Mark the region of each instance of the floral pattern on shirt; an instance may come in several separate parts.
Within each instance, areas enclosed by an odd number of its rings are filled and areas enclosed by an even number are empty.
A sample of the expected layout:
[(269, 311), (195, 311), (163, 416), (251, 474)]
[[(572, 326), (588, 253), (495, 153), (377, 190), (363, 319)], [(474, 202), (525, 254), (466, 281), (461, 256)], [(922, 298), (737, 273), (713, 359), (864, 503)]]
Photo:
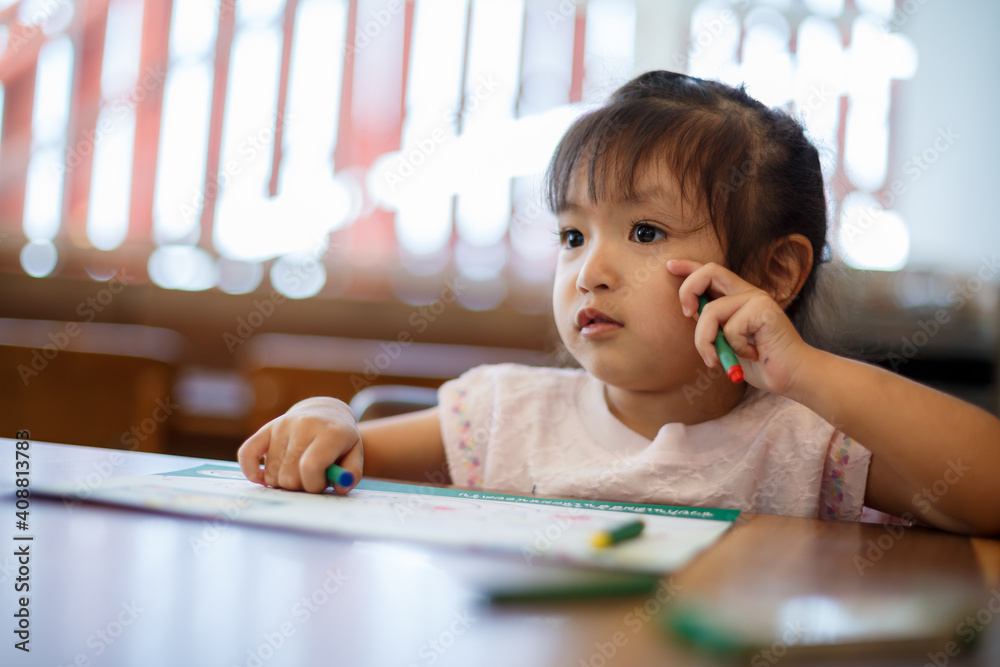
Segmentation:
[(848, 435), (843, 435), (843, 444), (835, 447), (831, 450), (832, 464), (832, 469), (829, 473), (832, 482), (829, 493), (825, 498), (826, 504), (824, 508), (824, 514), (826, 519), (841, 519), (841, 506), (844, 500), (844, 486), (847, 466), (850, 460), (850, 448), (854, 441)]
[(471, 421), (467, 413), (466, 390), (460, 390), (453, 394), (453, 405), (452, 410), (455, 415), (455, 423), (458, 430), (459, 438), (458, 449), (461, 454), (460, 463), (466, 475), (467, 487), (481, 489), (483, 485), (483, 467), (478, 445), (471, 430)]

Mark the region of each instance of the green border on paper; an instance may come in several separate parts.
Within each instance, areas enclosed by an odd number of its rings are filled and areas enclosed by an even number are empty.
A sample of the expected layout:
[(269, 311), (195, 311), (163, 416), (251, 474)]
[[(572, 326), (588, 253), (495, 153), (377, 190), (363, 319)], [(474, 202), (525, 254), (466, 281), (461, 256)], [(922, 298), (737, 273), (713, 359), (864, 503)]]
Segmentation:
[[(564, 499), (526, 496), (460, 489), (391, 482), (367, 478), (361, 480), (355, 488), (364, 490), (421, 495), (565, 507), (571, 509), (582, 509), (625, 512), (659, 516), (702, 519), (734, 522), (739, 515), (740, 510), (728, 509), (684, 507), (578, 499)], [(241, 469), (236, 465), (204, 464), (196, 467), (172, 472), (157, 473), (164, 476), (187, 477), (204, 477), (201, 473), (211, 470), (224, 471)]]

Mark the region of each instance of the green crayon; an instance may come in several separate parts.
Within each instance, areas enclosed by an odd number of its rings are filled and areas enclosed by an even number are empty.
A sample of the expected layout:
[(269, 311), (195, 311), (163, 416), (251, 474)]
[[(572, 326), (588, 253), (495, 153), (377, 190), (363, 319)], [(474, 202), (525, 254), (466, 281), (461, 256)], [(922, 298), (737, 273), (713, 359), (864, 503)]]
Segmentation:
[[(717, 333), (714, 344), (718, 355), (727, 375), (733, 383), (743, 382), (744, 378), (743, 371), (735, 354), (725, 337), (720, 326)], [(709, 300), (704, 294), (698, 296), (699, 304), (699, 315)]]
[(336, 464), (331, 464), (326, 471), (326, 476), (329, 481), (344, 487), (350, 487), (354, 482), (354, 474), (350, 471)]
[(635, 520), (623, 524), (613, 529), (597, 533), (593, 538), (592, 542), (594, 547), (599, 548), (603, 548), (640, 535), (644, 528), (644, 522), (641, 520)]

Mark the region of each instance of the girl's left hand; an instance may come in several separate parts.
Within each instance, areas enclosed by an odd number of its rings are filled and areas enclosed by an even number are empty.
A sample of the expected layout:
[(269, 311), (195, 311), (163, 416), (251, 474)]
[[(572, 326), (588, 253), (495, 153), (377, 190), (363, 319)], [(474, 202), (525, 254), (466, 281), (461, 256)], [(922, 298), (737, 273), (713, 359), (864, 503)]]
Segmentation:
[[(729, 270), (715, 263), (702, 264), (689, 260), (669, 260), (666, 267), (676, 276), (686, 276), (679, 289), (680, 302), (684, 314), (696, 320), (695, 345), (709, 368), (721, 364), (714, 346), (716, 335), (721, 325), (725, 337), (740, 361), (746, 381), (758, 388), (794, 399), (796, 373), (803, 361), (813, 349), (803, 340), (781, 308), (769, 294), (747, 282)], [(698, 297), (706, 293), (711, 300), (698, 315)]]

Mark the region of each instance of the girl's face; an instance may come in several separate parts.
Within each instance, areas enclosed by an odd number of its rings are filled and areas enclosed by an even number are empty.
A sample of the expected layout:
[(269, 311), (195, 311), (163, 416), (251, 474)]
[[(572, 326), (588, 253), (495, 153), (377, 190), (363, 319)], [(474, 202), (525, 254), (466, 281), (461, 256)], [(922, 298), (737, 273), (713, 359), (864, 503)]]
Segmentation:
[(707, 371), (693, 343), (695, 322), (682, 314), (677, 292), (683, 279), (668, 272), (666, 262), (671, 259), (688, 259), (700, 262), (724, 262), (723, 249), (702, 207), (682, 199), (679, 185), (666, 166), (653, 162), (638, 172), (635, 200), (591, 204), (585, 170), (578, 168), (570, 185), (565, 210), (558, 214), (561, 247), (555, 277), (553, 302), (558, 332), (569, 351), (588, 372), (607, 384), (631, 391), (654, 392), (676, 391), (699, 380), (698, 373)]

